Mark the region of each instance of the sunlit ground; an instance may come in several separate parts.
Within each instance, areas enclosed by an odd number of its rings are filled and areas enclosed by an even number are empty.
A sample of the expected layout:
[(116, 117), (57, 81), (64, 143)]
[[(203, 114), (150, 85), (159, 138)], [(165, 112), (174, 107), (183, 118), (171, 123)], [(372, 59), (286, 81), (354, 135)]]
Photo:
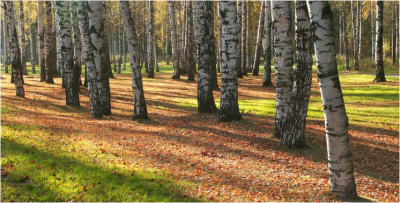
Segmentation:
[[(220, 123), (217, 119), (219, 114), (197, 114), (197, 82), (188, 82), (186, 75), (180, 80), (172, 80), (172, 67), (159, 62), (161, 73), (156, 73), (154, 79), (149, 79), (143, 74), (145, 96), (150, 120), (131, 121), (133, 114), (131, 80), (128, 69), (110, 79), (112, 115), (99, 119), (91, 119), (87, 88), (81, 87), (80, 94), (81, 107), (70, 107), (65, 105), (65, 91), (61, 87), (61, 78), (55, 78), (55, 84), (40, 83), (38, 74), (25, 77), (25, 98), (16, 98), (14, 84), (10, 84), (10, 74), (1, 74), (1, 93), (2, 201), (222, 201), (337, 201), (341, 199), (329, 193), (328, 171), (323, 112), (317, 79), (314, 74), (306, 132), (306, 139), (311, 148), (300, 150), (280, 149), (280, 140), (271, 137), (274, 125), (275, 101), (275, 87), (262, 87), (262, 72), (259, 77), (249, 76), (239, 80), (239, 105), (243, 118), (240, 122)], [(364, 75), (340, 75), (350, 125), (349, 132), (359, 198), (354, 201), (399, 201), (399, 77), (387, 77), (388, 83), (372, 83), (374, 76)], [(214, 90), (214, 97), (218, 108), (220, 92)]]

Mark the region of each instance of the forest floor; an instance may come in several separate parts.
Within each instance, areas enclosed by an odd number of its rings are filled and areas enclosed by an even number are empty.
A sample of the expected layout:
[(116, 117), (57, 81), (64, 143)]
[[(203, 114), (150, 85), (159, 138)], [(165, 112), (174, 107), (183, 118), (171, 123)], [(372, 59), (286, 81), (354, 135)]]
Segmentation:
[[(374, 76), (341, 74), (340, 78), (349, 122), (350, 144), (353, 156), (358, 198), (353, 200), (341, 199), (329, 192), (329, 180), (323, 112), (317, 79), (314, 73), (306, 131), (306, 141), (310, 147), (302, 150), (281, 148), (279, 139), (272, 138), (275, 109), (275, 87), (262, 87), (262, 76), (247, 76), (239, 81), (239, 106), (243, 119), (238, 122), (220, 123), (217, 119), (219, 114), (197, 114), (197, 82), (188, 82), (186, 75), (179, 80), (172, 80), (172, 67), (160, 63), (161, 71), (152, 79), (146, 78), (147, 74), (143, 74), (145, 96), (150, 120), (132, 121), (133, 111), (133, 100), (129, 70), (110, 78), (112, 115), (97, 119), (90, 119), (90, 108), (87, 88), (80, 87), (80, 107), (65, 106), (65, 92), (61, 85), (61, 78), (55, 78), (55, 84), (40, 83), (38, 74), (25, 76), (25, 98), (16, 97), (14, 84), (10, 84), (10, 74), (1, 74), (1, 201), (147, 201), (346, 201), (399, 201), (399, 77), (386, 77), (390, 82), (380, 83), (372, 82)], [(220, 91), (214, 91), (214, 98), (219, 108)]]

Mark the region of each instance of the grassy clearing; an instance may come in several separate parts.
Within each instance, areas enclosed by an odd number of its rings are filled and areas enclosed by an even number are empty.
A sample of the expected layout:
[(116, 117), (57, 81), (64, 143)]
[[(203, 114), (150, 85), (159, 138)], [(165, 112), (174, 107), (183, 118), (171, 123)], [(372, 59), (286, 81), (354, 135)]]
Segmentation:
[[(317, 80), (314, 74), (306, 132), (307, 142), (311, 148), (304, 150), (288, 150), (279, 148), (280, 141), (271, 137), (274, 124), (275, 102), (275, 87), (261, 87), (262, 77), (249, 76), (239, 80), (239, 105), (243, 118), (240, 122), (218, 123), (216, 114), (197, 114), (196, 82), (188, 82), (185, 75), (181, 80), (171, 80), (172, 67), (159, 62), (161, 72), (153, 79), (143, 78), (150, 120), (130, 121), (133, 113), (130, 71), (124, 70), (110, 81), (112, 93), (112, 115), (99, 119), (90, 119), (88, 94), (86, 87), (80, 90), (81, 107), (74, 108), (65, 106), (65, 92), (60, 86), (60, 78), (55, 79), (56, 84), (52, 85), (38, 82), (38, 74), (25, 80), (26, 99), (16, 98), (13, 84), (9, 84), (10, 74), (3, 74), (1, 97), (2, 197), (2, 201), (234, 201), (345, 201), (329, 193), (323, 113)], [(398, 77), (387, 77), (390, 82), (373, 83), (373, 76), (341, 74), (340, 78), (349, 119), (350, 136), (359, 198), (355, 201), (398, 201), (399, 165), (398, 133), (399, 129), (399, 102)], [(214, 97), (218, 108), (220, 93), (214, 90)]]

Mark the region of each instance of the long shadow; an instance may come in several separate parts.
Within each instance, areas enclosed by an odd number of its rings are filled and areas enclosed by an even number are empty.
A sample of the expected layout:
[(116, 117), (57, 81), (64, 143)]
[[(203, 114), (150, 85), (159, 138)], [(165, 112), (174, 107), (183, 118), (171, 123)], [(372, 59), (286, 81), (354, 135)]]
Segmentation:
[[(2, 183), (17, 186), (12, 182), (25, 177), (31, 173), (30, 181), (14, 188), (22, 192), (29, 192), (31, 199), (19, 199), (17, 197), (8, 201), (71, 201), (74, 196), (79, 198), (73, 201), (110, 201), (119, 202), (123, 196), (123, 201), (128, 201), (132, 202), (143, 201), (147, 202), (154, 201), (196, 201), (195, 199), (182, 195), (183, 191), (168, 178), (160, 174), (156, 174), (152, 177), (146, 177), (149, 175), (141, 172), (129, 171), (130, 175), (126, 172), (117, 173), (100, 165), (92, 164), (66, 156), (49, 154), (33, 147), (21, 144), (11, 140), (6, 137), (2, 137), (1, 141), (2, 151), (2, 156), (6, 157), (11, 154), (19, 154), (19, 157), (23, 157), (27, 163), (34, 163), (40, 165), (41, 172), (36, 173), (29, 171), (27, 167), (22, 171), (15, 171), (10, 170), (6, 180), (2, 177)], [(71, 174), (75, 178), (71, 182), (77, 187), (82, 188), (77, 190), (63, 190), (49, 189), (49, 186), (62, 187), (68, 187), (66, 183), (62, 184), (63, 181), (52, 181), (57, 180), (65, 179), (66, 174)], [(102, 190), (103, 194), (95, 193)], [(123, 192), (118, 188), (125, 188)], [(38, 175), (41, 177), (32, 177)], [(85, 186), (89, 186), (87, 190)], [(3, 192), (3, 199), (5, 195)]]

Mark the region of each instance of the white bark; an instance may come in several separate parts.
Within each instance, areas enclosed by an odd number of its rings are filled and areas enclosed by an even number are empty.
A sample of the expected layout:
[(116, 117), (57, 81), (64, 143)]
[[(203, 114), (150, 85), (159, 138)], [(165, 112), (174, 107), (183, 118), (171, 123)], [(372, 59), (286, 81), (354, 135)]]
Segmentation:
[(132, 85), (134, 101), (134, 114), (133, 119), (147, 119), (148, 117), (146, 104), (143, 91), (143, 85), (141, 75), (141, 70), (138, 61), (139, 55), (137, 46), (138, 46), (135, 28), (134, 23), (132, 19), (130, 10), (129, 9), (129, 5), (127, 1), (120, 1), (120, 7), (125, 26), (126, 33), (130, 60), (131, 73), (132, 77)]
[(259, 22), (258, 27), (257, 43), (256, 45), (254, 62), (253, 67), (252, 75), (254, 76), (258, 76), (259, 74), (259, 69), (260, 59), (262, 47), (262, 42), (264, 27), (265, 10), (263, 9), (264, 7), (265, 2), (262, 2), (261, 5)]
[(198, 62), (198, 86), (197, 90), (198, 112), (201, 113), (213, 113), (217, 111), (213, 96), (212, 68), (216, 66), (212, 57), (215, 57), (214, 42), (214, 35), (212, 35), (214, 27), (212, 26), (213, 16), (212, 8), (213, 6), (213, 2), (205, 1), (199, 1), (197, 2), (193, 2), (193, 14), (194, 28), (196, 39), (197, 44)]
[(264, 31), (264, 65), (263, 82), (263, 86), (272, 86), (271, 75), (271, 58), (272, 53), (271, 48), (272, 50), (271, 44), (272, 40), (271, 39), (271, 23), (272, 25), (271, 18), (271, 1), (266, 1), (264, 5), (265, 5), (265, 10)]
[(362, 43), (362, 1), (358, 1), (359, 6), (359, 10), (358, 15), (359, 16), (358, 21), (358, 26), (359, 24), (358, 29), (359, 27), (358, 34), (358, 61), (362, 60), (361, 59)]
[(35, 39), (34, 36), (34, 32), (33, 27), (31, 23), (31, 11), (29, 10), (28, 24), (29, 24), (30, 41), (30, 56), (31, 60), (30, 60), (32, 68), (32, 73), (34, 74), (36, 73), (35, 66), (35, 57), (34, 50), (35, 52), (34, 43)]
[(275, 69), (276, 91), (276, 113), (275, 122), (274, 137), (280, 138), (282, 134), (283, 126), (290, 108), (290, 100), (293, 84), (293, 69), (292, 65), (293, 63), (292, 36), (291, 16), (289, 6), (289, 2), (279, 1), (272, 1), (273, 10), (272, 10), (274, 21), (274, 29), (275, 43), (274, 47), (275, 57)]
[(15, 24), (14, 13), (14, 2), (10, 1), (5, 1), (4, 3), (6, 15), (7, 17), (9, 42), (11, 61), (10, 60), (12, 67), (12, 76), (10, 77), (14, 78), (14, 82), (16, 90), (16, 96), (22, 97), (25, 98), (23, 83), (22, 68), (20, 56), (20, 52), (18, 42), (17, 29)]
[(61, 60), (61, 65), (65, 80), (66, 101), (66, 105), (76, 106), (80, 106), (79, 97), (78, 75), (79, 75), (78, 70), (75, 68), (73, 58), (73, 47), (71, 35), (72, 34), (71, 30), (70, 9), (69, 2), (65, 1), (58, 1), (56, 2), (58, 21), (58, 25), (60, 34)]
[(196, 48), (195, 41), (193, 26), (193, 4), (190, 0), (190, 2), (188, 2), (188, 8), (187, 6), (188, 12), (187, 10), (188, 17), (188, 21), (187, 26), (188, 24), (188, 31), (187, 29), (188, 34), (186, 55), (188, 67), (188, 80), (193, 81), (194, 81), (194, 72), (196, 65), (193, 53)]
[(21, 60), (23, 75), (28, 75), (26, 63), (26, 58), (25, 43), (25, 27), (23, 6), (24, 2), (22, 1), (20, 1), (19, 4), (20, 8), (19, 9), (20, 31), (21, 49)]
[(81, 85), (81, 71), (82, 73), (81, 64), (81, 58), (82, 54), (81, 47), (81, 35), (79, 27), (79, 23), (77, 13), (77, 1), (71, 1), (71, 17), (73, 25), (73, 29), (74, 49), (74, 64), (76, 68), (77, 68), (79, 73), (78, 80), (78, 85)]
[[(238, 35), (237, 52), (238, 56), (236, 62), (237, 60), (237, 77), (239, 78), (243, 78), (242, 71), (241, 72), (242, 56), (242, 46), (241, 48), (242, 40), (242, 11), (243, 5), (242, 7), (243, 2), (241, 0), (237, 2), (237, 17), (238, 31)], [(220, 44), (221, 48), (221, 58), (222, 58), (222, 25), (222, 21), (221, 22), (220, 21), (221, 27), (219, 35), (221, 35), (221, 40)], [(223, 59), (219, 59), (221, 62), (222, 64), (222, 60)], [(221, 67), (222, 65), (221, 63)]]
[(3, 28), (4, 42), (3, 46), (4, 52), (4, 56), (5, 56), (3, 61), (3, 65), (5, 70), (5, 73), (8, 73), (9, 51), (9, 40), (8, 33), (7, 20), (6, 11), (4, 11), (3, 16)]
[(235, 4), (235, 1), (221, 1), (220, 4), (220, 11), (222, 18), (222, 56), (221, 79), (221, 97), (220, 104), (219, 121), (225, 122), (235, 120), (240, 120), (241, 116), (239, 112), (238, 97), (237, 67), (237, 63), (236, 61), (239, 56), (237, 52), (238, 37), (237, 12)]
[(348, 125), (348, 121), (339, 79), (336, 60), (335, 41), (333, 33), (333, 15), (328, 2), (321, 1), (315, 2), (309, 1), (310, 15), (313, 23), (316, 60), (317, 71), (324, 112), (326, 136), (327, 145), (330, 188), (331, 192), (343, 197), (356, 197), (357, 195), (354, 177), (352, 157), (349, 144)]
[(173, 66), (174, 73), (172, 78), (180, 79), (179, 64), (178, 51), (177, 42), (176, 25), (175, 14), (175, 10), (174, 1), (168, 1), (168, 5), (170, 14), (169, 13), (170, 19), (171, 37), (172, 52)]

